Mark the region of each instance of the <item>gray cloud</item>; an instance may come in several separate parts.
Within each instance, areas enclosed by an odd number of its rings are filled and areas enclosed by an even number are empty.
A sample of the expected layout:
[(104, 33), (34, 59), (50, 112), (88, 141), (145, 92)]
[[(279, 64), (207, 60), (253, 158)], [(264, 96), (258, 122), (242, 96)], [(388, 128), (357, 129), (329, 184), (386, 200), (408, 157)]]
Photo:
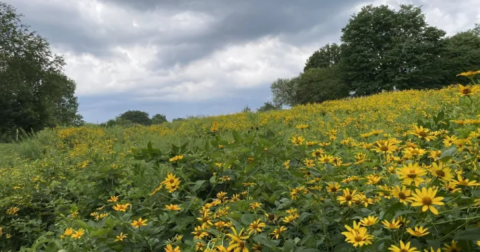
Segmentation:
[(245, 106), (258, 107), (270, 98), (269, 85), (277, 78), (293, 77), (301, 71), (308, 56), (326, 43), (339, 42), (341, 30), (352, 14), (367, 4), (388, 4), (395, 7), (402, 3), (422, 5), (429, 23), (444, 29), (450, 34), (471, 28), (475, 22), (480, 22), (480, 11), (473, 8), (478, 0), (451, 1), (437, 0), (344, 0), (340, 1), (324, 0), (264, 0), (260, 1), (194, 0), (84, 0), (80, 1), (48, 0), (3, 0), (15, 6), (26, 17), (22, 20), (49, 40), (55, 53), (63, 54), (67, 62), (66, 73), (77, 82), (77, 93), (80, 103), (80, 111), (88, 121), (104, 121), (130, 109), (143, 109), (152, 114), (159, 108), (169, 108), (164, 111), (169, 118), (199, 114), (210, 114), (229, 113), (241, 110)]
[[(332, 1), (328, 0), (318, 1), (291, 1), (287, 0), (245, 1), (224, 1), (220, 0), (192, 1), (140, 1), (106, 0), (100, 1), (123, 11), (122, 17), (106, 16), (103, 23), (97, 22), (87, 19), (86, 11), (95, 12), (95, 8), (86, 6), (82, 9), (74, 9), (67, 6), (43, 5), (34, 5), (30, 1), (20, 0), (17, 4), (20, 10), (27, 14), (25, 20), (54, 44), (77, 53), (91, 53), (99, 57), (113, 56), (110, 48), (119, 45), (130, 45), (151, 43), (156, 45), (169, 47), (169, 53), (165, 55), (158, 55), (158, 66), (165, 67), (176, 64), (187, 64), (197, 58), (206, 56), (218, 49), (233, 44), (243, 43), (266, 35), (292, 37), (321, 24), (325, 26), (321, 34), (315, 34), (317, 39), (324, 34), (339, 31), (340, 25), (330, 20), (344, 10), (350, 8), (359, 0)], [(175, 32), (160, 31), (182, 23), (180, 15), (189, 13), (205, 17), (210, 20), (209, 28), (200, 32), (191, 31), (194, 34), (185, 34), (181, 31)], [(139, 23), (139, 27), (129, 26), (135, 19)], [(149, 20), (143, 20), (142, 16), (148, 16)], [(141, 24), (142, 20), (149, 24)], [(311, 41), (302, 41), (307, 43)]]

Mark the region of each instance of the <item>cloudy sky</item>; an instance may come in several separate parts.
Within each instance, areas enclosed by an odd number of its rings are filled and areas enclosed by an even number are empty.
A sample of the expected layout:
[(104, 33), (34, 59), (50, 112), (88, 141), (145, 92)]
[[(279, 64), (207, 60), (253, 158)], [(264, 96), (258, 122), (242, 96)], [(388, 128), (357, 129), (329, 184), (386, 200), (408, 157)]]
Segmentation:
[(16, 7), (17, 11), (24, 14), (23, 21), (49, 41), (54, 52), (64, 56), (67, 63), (65, 70), (67, 75), (76, 81), (81, 113), (88, 122), (103, 122), (127, 110), (142, 110), (151, 114), (164, 113), (168, 119), (197, 115), (214, 115), (238, 112), (247, 105), (252, 108), (258, 108), (266, 101), (271, 100), (270, 84), (278, 78), (290, 78), (301, 72), (307, 58), (316, 50), (327, 43), (339, 42), (341, 32), (351, 15), (367, 4), (388, 4), (395, 8), (402, 4), (411, 3), (422, 7), (428, 23), (443, 29), (450, 35), (472, 28), (475, 23), (480, 23), (480, 11), (477, 0), (381, 0), (373, 1), (351, 0), (181, 0), (0, 0)]

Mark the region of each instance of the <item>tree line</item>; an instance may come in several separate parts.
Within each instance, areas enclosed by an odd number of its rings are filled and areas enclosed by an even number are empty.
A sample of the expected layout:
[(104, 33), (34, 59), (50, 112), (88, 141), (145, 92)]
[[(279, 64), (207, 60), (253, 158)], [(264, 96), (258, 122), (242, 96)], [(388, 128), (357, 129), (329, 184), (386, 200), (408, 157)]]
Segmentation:
[(466, 80), (456, 78), (456, 74), (461, 72), (480, 69), (480, 25), (476, 23), (475, 28), (447, 37), (445, 31), (427, 24), (420, 8), (412, 5), (401, 5), (397, 11), (385, 5), (377, 6), (369, 5), (362, 8), (360, 12), (352, 16), (347, 25), (342, 29), (341, 44), (332, 43), (325, 45), (316, 51), (307, 59), (302, 73), (292, 78), (280, 78), (272, 83), (273, 104), (278, 107), (284, 105), (292, 106), (310, 103), (318, 103), (328, 100), (340, 99), (345, 97), (370, 95), (384, 91), (440, 88), (446, 85), (457, 83), (463, 84)]
[[(130, 110), (121, 114), (114, 119), (109, 119), (106, 123), (102, 123), (101, 126), (105, 126), (109, 127), (114, 126), (129, 126), (137, 124), (142, 125), (148, 125), (161, 124), (167, 122), (166, 116), (162, 114), (155, 114), (150, 118), (148, 113), (143, 111), (137, 110)], [(175, 122), (180, 119), (174, 119)]]

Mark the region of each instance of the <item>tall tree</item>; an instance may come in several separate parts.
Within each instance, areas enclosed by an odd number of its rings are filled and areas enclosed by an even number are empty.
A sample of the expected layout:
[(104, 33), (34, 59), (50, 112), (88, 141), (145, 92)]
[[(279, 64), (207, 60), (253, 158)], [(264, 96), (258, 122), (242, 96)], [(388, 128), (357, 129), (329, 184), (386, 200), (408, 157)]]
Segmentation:
[(276, 106), (280, 106), (285, 105), (292, 106), (297, 105), (297, 98), (296, 93), (297, 89), (298, 77), (295, 77), (290, 79), (284, 79), (280, 78), (273, 82), (271, 86), (271, 90), (273, 95), (273, 101)]
[(15, 9), (11, 6), (0, 2), (0, 124), (0, 133), (6, 134), (16, 128), (20, 128), (27, 131), (32, 130), (36, 131), (48, 126), (63, 124), (71, 125), (78, 122), (77, 110), (78, 106), (77, 99), (74, 95), (76, 84), (63, 73), (64, 61), (62, 57), (52, 54), (47, 41), (35, 32), (29, 31), (29, 27), (23, 24), (20, 19), (21, 15), (17, 14)]
[(348, 87), (341, 77), (339, 68), (335, 66), (330, 68), (312, 68), (307, 70), (299, 76), (297, 85), (296, 98), (297, 104), (320, 103), (329, 100), (341, 99), (349, 96), (349, 91)]
[(460, 32), (453, 36), (446, 39), (446, 47), (442, 57), (442, 64), (446, 73), (445, 79), (443, 82), (448, 84), (459, 83), (465, 84), (469, 82), (467, 78), (456, 78), (456, 75), (461, 72), (476, 70), (480, 69), (480, 26), (477, 25), (476, 28), (465, 32)]
[(152, 116), (151, 123), (154, 124), (160, 124), (168, 121), (167, 120), (167, 119), (165, 115), (161, 114), (154, 114), (156, 115)]
[(341, 46), (335, 43), (331, 44), (328, 44), (313, 53), (307, 60), (305, 65), (304, 70), (305, 71), (311, 68), (324, 68), (331, 67), (339, 63), (340, 59), (341, 51)]
[(150, 125), (152, 122), (150, 118), (149, 119), (149, 114), (146, 112), (141, 111), (137, 110), (131, 110), (127, 111), (117, 117), (117, 121), (122, 121), (120, 120), (129, 121), (133, 123), (144, 125)]
[(274, 106), (286, 105), (291, 106), (310, 103), (320, 103), (329, 100), (333, 100), (347, 97), (350, 94), (348, 85), (345, 82), (342, 75), (339, 66), (333, 66), (328, 68), (310, 68), (296, 77), (291, 79), (279, 79), (272, 84), (271, 88), (274, 98)]
[(360, 12), (352, 17), (349, 22), (342, 30), (343, 34), (341, 38), (345, 45), (341, 52), (341, 67), (355, 94), (366, 95), (376, 93), (382, 90), (428, 88), (437, 87), (445, 73), (441, 66), (440, 56), (444, 48), (444, 31), (428, 25), (420, 8), (409, 5), (401, 5), (400, 9), (396, 11), (384, 5), (376, 7), (370, 5), (362, 8)]

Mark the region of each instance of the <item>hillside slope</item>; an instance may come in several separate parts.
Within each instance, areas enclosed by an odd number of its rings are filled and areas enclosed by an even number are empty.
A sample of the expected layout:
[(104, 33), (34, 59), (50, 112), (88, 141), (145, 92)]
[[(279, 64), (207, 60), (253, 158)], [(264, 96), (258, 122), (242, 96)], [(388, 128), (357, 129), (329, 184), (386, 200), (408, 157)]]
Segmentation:
[(5, 213), (0, 219), (0, 247), (15, 251), (28, 248), (32, 251), (213, 251), (314, 251), (351, 251), (355, 248), (365, 251), (385, 251), (392, 246), (415, 247), (419, 250), (459, 245), (466, 252), (477, 248), (480, 196), (478, 177), (480, 122), (479, 117), (480, 95), (461, 92), (457, 86), (438, 90), (389, 92), (372, 96), (296, 107), (288, 110), (254, 114), (245, 113), (196, 119), (148, 127), (116, 128), (87, 127), (46, 130), (29, 140), (8, 146), (15, 152), (2, 156), (0, 163), (0, 211)]

